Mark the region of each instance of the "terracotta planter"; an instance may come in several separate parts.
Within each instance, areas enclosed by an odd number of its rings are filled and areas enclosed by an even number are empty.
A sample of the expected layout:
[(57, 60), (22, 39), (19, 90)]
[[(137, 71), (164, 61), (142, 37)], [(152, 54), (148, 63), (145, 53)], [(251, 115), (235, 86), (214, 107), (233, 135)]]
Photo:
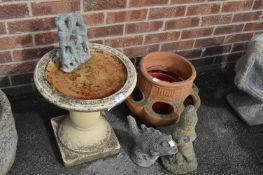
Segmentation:
[(136, 114), (142, 121), (155, 126), (168, 125), (179, 121), (180, 115), (185, 107), (188, 105), (194, 105), (197, 110), (200, 105), (200, 99), (198, 95), (198, 89), (193, 83), (196, 76), (196, 72), (194, 66), (186, 59), (178, 55), (167, 52), (154, 52), (147, 55), (141, 60), (139, 69), (137, 86), (130, 97), (125, 101), (130, 110)]

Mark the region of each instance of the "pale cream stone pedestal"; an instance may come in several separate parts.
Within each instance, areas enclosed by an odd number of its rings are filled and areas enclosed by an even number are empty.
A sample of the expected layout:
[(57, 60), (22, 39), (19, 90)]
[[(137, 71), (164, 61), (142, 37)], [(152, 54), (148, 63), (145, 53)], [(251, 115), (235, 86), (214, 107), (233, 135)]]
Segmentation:
[(53, 129), (58, 145), (64, 165), (67, 166), (71, 166), (85, 162), (95, 160), (101, 158), (118, 154), (120, 150), (120, 145), (117, 139), (113, 130), (110, 125), (106, 120), (101, 112), (75, 112), (71, 111), (69, 116), (67, 115), (54, 118), (51, 121)]

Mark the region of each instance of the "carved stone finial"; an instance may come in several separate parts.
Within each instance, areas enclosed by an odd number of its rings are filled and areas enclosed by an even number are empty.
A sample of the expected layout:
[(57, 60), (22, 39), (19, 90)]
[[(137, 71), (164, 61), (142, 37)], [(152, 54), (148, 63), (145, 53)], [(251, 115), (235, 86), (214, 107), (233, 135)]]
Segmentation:
[(71, 13), (67, 14), (62, 14), (57, 17), (56, 17), (55, 21), (58, 29), (59, 45), (59, 50), (58, 48), (57, 56), (59, 59), (61, 69), (65, 72), (71, 72), (78, 68), (79, 66), (90, 58), (90, 54), (88, 45), (87, 34), (87, 27), (84, 23), (82, 17), (80, 13)]
[(140, 166), (144, 167), (148, 167), (155, 163), (155, 161), (160, 157), (158, 156), (170, 155), (175, 154), (178, 150), (177, 151), (177, 146), (171, 135), (167, 135), (163, 133), (160, 132), (160, 131), (150, 127), (150, 128), (146, 127), (143, 123), (141, 126), (141, 129), (139, 129), (134, 118), (131, 116), (127, 117), (128, 121), (130, 130), (135, 143), (135, 145), (131, 154), (131, 158), (134, 163)]
[(192, 171), (196, 169), (198, 164), (197, 161), (192, 142), (196, 139), (195, 127), (197, 123), (197, 115), (194, 106), (190, 105), (185, 108), (181, 116), (181, 119), (178, 125), (176, 125), (174, 130), (173, 131), (172, 136), (173, 138), (176, 142), (178, 147), (178, 151), (176, 154), (162, 157), (161, 158), (163, 164), (166, 169), (176, 174), (184, 174)]

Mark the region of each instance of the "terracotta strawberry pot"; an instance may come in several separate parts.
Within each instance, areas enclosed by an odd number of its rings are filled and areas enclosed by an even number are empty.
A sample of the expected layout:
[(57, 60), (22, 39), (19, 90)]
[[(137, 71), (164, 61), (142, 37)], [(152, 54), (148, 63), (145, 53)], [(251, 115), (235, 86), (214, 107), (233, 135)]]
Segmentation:
[(194, 66), (186, 59), (179, 55), (167, 52), (154, 52), (147, 55), (141, 60), (139, 69), (137, 86), (130, 97), (125, 101), (130, 110), (138, 116), (142, 121), (155, 126), (169, 125), (180, 120), (180, 116), (186, 105), (194, 105), (197, 110), (200, 105), (200, 100), (197, 87), (192, 83), (196, 77), (196, 72)]

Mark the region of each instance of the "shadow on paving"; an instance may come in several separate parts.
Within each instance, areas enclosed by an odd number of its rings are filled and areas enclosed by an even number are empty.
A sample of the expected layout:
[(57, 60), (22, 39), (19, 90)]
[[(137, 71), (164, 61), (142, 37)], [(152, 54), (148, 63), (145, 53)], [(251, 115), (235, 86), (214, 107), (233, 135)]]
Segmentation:
[[(131, 113), (124, 104), (119, 105), (107, 113), (107, 118), (113, 127), (121, 145), (121, 153), (117, 156), (107, 158), (67, 168), (63, 166), (51, 127), (50, 119), (67, 113), (44, 100), (39, 94), (34, 94), (23, 98), (10, 99), (12, 106), (19, 138), (17, 154), (15, 162), (8, 175), (29, 175), (33, 174), (48, 175), (78, 175), (132, 175), (136, 174), (141, 175), (159, 175), (170, 174), (161, 165), (159, 161), (149, 168), (143, 168), (135, 165), (129, 158), (130, 151), (134, 142), (129, 134), (126, 116)], [(197, 76), (196, 83), (199, 88), (202, 103), (198, 113), (199, 119), (196, 130), (198, 136), (194, 144), (199, 164), (198, 169), (190, 174), (198, 174), (202, 175), (207, 174), (242, 174), (246, 175), (253, 174), (263, 174), (263, 141), (263, 126), (249, 127), (242, 121), (238, 117), (228, 105), (225, 99), (225, 95), (236, 90), (233, 81), (234, 74), (233, 71), (216, 71), (214, 70), (201, 73)], [(171, 131), (171, 126), (167, 131)]]

